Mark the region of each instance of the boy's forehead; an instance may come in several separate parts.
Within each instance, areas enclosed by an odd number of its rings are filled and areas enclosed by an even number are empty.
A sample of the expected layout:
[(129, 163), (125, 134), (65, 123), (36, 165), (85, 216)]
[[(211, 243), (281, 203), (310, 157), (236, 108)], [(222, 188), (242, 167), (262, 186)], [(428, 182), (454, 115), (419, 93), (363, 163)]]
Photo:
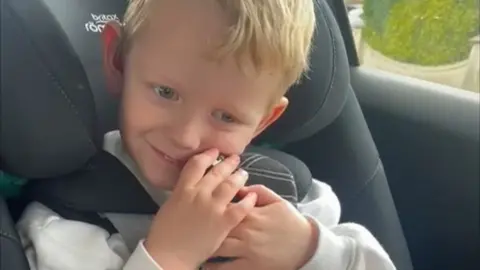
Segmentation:
[[(131, 51), (132, 61), (137, 74), (154, 83), (169, 83), (171, 87), (207, 94), (208, 90), (214, 93), (223, 92), (229, 94), (229, 97), (238, 97), (238, 103), (243, 103), (242, 98), (249, 100), (253, 98), (263, 100), (262, 96), (267, 95), (270, 100), (273, 92), (277, 92), (279, 76), (273, 72), (255, 72), (249, 71), (247, 66), (240, 66), (233, 56), (228, 56), (220, 61), (215, 61), (208, 56), (212, 51), (226, 32), (227, 21), (220, 7), (214, 5), (214, 0), (201, 1), (189, 0), (182, 0), (178, 1), (168, 0), (159, 4), (152, 9), (149, 15), (147, 26), (142, 33), (134, 43)], [(210, 3), (210, 6), (204, 2)]]
[(169, 56), (179, 57), (194, 60), (198, 58), (208, 58), (223, 40), (228, 30), (228, 26), (223, 13), (219, 8), (212, 4), (213, 0), (202, 1), (188, 0), (164, 0), (152, 2), (157, 4), (152, 6), (147, 15), (145, 26), (139, 33), (134, 40), (133, 45), (137, 45), (141, 51), (149, 54), (149, 60), (155, 60), (156, 54), (163, 59)]
[(224, 34), (228, 31), (229, 19), (226, 12), (220, 6), (216, 0), (163, 0), (161, 1), (153, 1), (147, 12), (146, 17), (150, 30), (162, 34), (168, 34), (172, 32), (195, 32), (204, 35), (204, 38), (212, 39), (213, 38), (220, 38), (220, 35)]

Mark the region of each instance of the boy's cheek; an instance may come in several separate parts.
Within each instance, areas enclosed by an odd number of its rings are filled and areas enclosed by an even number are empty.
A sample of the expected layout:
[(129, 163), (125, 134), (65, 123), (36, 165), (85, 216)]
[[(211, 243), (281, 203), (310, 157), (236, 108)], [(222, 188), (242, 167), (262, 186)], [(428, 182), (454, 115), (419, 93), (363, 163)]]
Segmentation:
[(161, 114), (156, 107), (151, 104), (150, 102), (146, 102), (142, 99), (131, 95), (125, 94), (122, 99), (121, 114), (121, 120), (126, 128), (137, 130), (140, 132), (148, 130), (154, 129), (156, 125), (159, 125), (162, 119)]
[(214, 147), (219, 149), (221, 153), (225, 155), (240, 154), (244, 151), (253, 138), (252, 133), (244, 131), (242, 132), (238, 131), (236, 132), (224, 133), (222, 132), (218, 133), (214, 136), (212, 136), (208, 143), (210, 145), (206, 148), (210, 148)]

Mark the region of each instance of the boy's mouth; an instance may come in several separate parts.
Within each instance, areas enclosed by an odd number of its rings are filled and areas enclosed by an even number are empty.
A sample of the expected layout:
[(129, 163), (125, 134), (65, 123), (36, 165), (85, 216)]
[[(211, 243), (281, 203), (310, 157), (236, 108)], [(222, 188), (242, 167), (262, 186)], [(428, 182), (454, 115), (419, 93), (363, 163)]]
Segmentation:
[(183, 166), (185, 162), (183, 160), (172, 157), (158, 149), (152, 146), (152, 148), (156, 153), (157, 154), (163, 159), (167, 162), (173, 165), (178, 167), (182, 167)]
[(164, 154), (164, 159), (170, 163), (171, 163), (179, 167), (182, 167), (185, 163), (185, 161), (177, 159), (174, 158), (166, 154)]

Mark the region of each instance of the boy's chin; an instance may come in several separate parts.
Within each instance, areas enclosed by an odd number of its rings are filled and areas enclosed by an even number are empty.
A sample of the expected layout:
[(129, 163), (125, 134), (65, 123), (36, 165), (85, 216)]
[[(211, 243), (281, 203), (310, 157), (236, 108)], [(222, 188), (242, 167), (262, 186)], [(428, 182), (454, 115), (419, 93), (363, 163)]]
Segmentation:
[(155, 179), (151, 179), (153, 180), (149, 180), (149, 182), (153, 188), (159, 189), (160, 190), (169, 191), (173, 191), (176, 185), (176, 182), (173, 183), (171, 182), (160, 181)]

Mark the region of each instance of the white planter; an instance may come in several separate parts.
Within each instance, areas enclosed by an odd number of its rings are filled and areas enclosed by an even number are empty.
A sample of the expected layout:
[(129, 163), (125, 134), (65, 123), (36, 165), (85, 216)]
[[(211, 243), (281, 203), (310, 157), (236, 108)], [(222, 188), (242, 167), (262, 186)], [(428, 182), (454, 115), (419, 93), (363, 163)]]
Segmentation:
[(468, 60), (457, 63), (447, 65), (435, 66), (424, 66), (400, 62), (387, 57), (374, 50), (367, 44), (363, 44), (363, 50), (362, 57), (363, 65), (368, 67), (375, 68), (407, 76), (416, 78), (460, 88), (462, 87), (468, 64)]
[(367, 43), (361, 39), (361, 29), (355, 29), (353, 33), (359, 58), (362, 65), (368, 67), (416, 78), (464, 89), (471, 91), (478, 92), (478, 46), (473, 48), (470, 57), (464, 61), (452, 64), (436, 66), (424, 66), (400, 62), (387, 57), (370, 47)]
[(473, 44), (469, 59), (469, 63), (466, 72), (462, 87), (464, 89), (475, 92), (480, 92), (480, 38), (478, 36), (471, 40)]

